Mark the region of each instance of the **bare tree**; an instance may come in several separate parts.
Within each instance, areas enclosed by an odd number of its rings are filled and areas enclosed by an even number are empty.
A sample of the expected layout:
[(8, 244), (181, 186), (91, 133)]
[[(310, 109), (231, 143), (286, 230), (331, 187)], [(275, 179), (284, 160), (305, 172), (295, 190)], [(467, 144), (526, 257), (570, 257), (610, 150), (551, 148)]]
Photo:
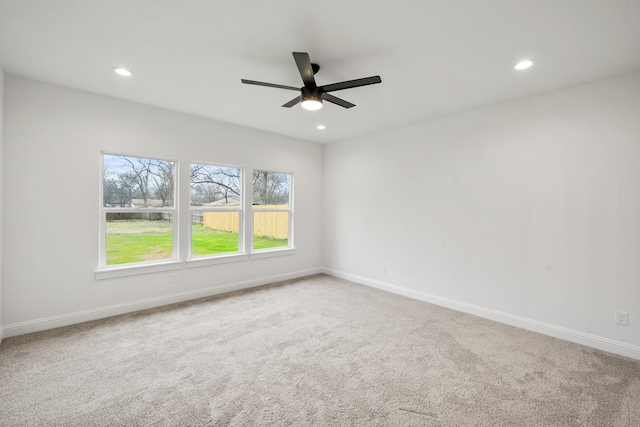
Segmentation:
[(129, 199), (130, 201), (134, 194), (143, 200), (143, 206), (149, 206), (149, 201), (152, 197), (156, 197), (162, 201), (163, 206), (172, 205), (174, 194), (174, 163), (169, 161), (163, 160), (122, 156), (116, 156), (124, 162), (122, 162), (123, 170), (118, 175), (121, 182), (121, 193), (129, 193)]
[(121, 173), (119, 174), (105, 169), (103, 172), (103, 200), (104, 206), (130, 206), (132, 199), (137, 196), (137, 187), (135, 175), (130, 173)]
[(118, 156), (128, 165), (131, 175), (136, 183), (145, 207), (148, 207), (148, 201), (150, 198), (150, 191), (149, 182), (152, 175), (151, 171), (154, 160), (152, 159), (141, 158), (122, 156)]
[(156, 179), (153, 180), (153, 195), (162, 201), (163, 206), (169, 206), (173, 205), (174, 191), (174, 166), (172, 162), (161, 160), (157, 160), (156, 164), (151, 173), (155, 175)]
[(119, 188), (118, 183), (116, 178), (105, 169), (103, 172), (103, 206), (108, 206), (119, 202)]
[(140, 193), (137, 193), (136, 179), (135, 175), (131, 173), (125, 173), (120, 175), (119, 176), (118, 184), (119, 188), (119, 193), (120, 200), (118, 204), (121, 206), (130, 206), (132, 202), (132, 199), (140, 195)]
[(288, 203), (289, 199), (289, 175), (284, 173), (271, 172), (265, 171), (253, 170), (253, 204), (258, 205), (279, 205)]
[(231, 198), (240, 198), (241, 194), (240, 170), (236, 168), (232, 168), (217, 166), (196, 164), (192, 164), (190, 172), (191, 177), (190, 182), (192, 190), (192, 197), (201, 203), (213, 202), (222, 199), (228, 204)]

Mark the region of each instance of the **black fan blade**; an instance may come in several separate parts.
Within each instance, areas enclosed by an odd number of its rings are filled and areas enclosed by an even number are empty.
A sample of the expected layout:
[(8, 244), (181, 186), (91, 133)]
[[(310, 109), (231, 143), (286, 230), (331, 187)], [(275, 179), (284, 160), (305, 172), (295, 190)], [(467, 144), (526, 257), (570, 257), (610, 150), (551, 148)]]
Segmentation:
[(299, 71), (305, 86), (312, 87), (316, 87), (313, 70), (311, 63), (310, 58), (308, 54), (303, 52), (292, 52)]
[(381, 83), (381, 77), (377, 76), (370, 77), (352, 80), (326, 85), (321, 87), (324, 92), (328, 92), (346, 89), (374, 84)]
[(334, 96), (323, 92), (322, 96), (323, 100), (330, 102), (343, 107), (346, 108), (350, 108), (355, 106), (355, 104), (353, 104), (340, 98)]
[(300, 88), (293, 87), (289, 86), (275, 84), (256, 81), (251, 80), (241, 79), (242, 83), (269, 87), (284, 89), (300, 91)]
[(283, 107), (290, 108), (295, 105), (301, 102), (301, 96), (299, 96), (295, 98), (288, 102), (281, 106)]

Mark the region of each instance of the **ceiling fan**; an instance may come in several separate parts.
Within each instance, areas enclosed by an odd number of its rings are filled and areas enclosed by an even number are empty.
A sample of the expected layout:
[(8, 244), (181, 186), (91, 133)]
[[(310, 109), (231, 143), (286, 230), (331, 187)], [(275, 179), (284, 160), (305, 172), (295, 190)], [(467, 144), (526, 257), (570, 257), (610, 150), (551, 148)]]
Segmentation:
[(300, 102), (302, 107), (308, 110), (316, 110), (322, 108), (323, 100), (346, 108), (354, 107), (356, 105), (330, 94), (330, 92), (374, 84), (381, 83), (381, 76), (375, 76), (340, 82), (321, 86), (317, 86), (314, 76), (320, 69), (319, 65), (311, 63), (308, 53), (302, 52), (294, 52), (292, 53), (304, 84), (302, 88), (262, 82), (244, 79), (241, 79), (242, 83), (290, 90), (299, 91), (300, 95), (281, 106), (283, 107), (290, 108)]

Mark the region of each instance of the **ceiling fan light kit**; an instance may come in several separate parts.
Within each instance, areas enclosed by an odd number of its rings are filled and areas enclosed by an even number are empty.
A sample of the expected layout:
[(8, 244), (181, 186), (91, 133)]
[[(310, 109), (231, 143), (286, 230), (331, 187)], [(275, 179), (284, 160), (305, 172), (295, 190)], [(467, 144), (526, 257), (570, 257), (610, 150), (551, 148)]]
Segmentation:
[(303, 108), (310, 111), (318, 110), (323, 107), (322, 100), (318, 98), (304, 98), (301, 103), (302, 108)]
[(301, 90), (301, 95), (302, 99), (301, 104), (302, 108), (313, 111), (322, 108), (323, 105), (322, 100), (322, 91), (318, 88), (311, 88), (303, 87)]
[(299, 103), (305, 110), (317, 110), (323, 107), (323, 100), (346, 108), (351, 108), (356, 105), (328, 93), (330, 92), (374, 84), (381, 83), (381, 76), (375, 76), (336, 83), (321, 86), (317, 86), (314, 76), (320, 69), (319, 65), (311, 63), (308, 53), (302, 52), (292, 52), (293, 56), (304, 84), (302, 88), (262, 82), (244, 79), (241, 79), (242, 83), (263, 86), (272, 87), (282, 89), (299, 91), (300, 95), (281, 106), (287, 108), (289, 108)]

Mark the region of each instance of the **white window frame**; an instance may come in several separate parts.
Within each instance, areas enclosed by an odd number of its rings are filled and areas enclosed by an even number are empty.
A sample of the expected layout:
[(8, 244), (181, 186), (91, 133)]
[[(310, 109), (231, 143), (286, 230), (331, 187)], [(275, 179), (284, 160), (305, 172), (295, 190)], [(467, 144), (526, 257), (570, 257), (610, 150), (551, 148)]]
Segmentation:
[[(193, 267), (247, 260), (248, 256), (245, 249), (245, 203), (246, 183), (245, 169), (240, 166), (201, 161), (191, 161), (189, 164), (189, 170), (193, 164), (239, 169), (240, 175), (240, 183), (241, 191), (238, 208), (219, 208), (211, 206), (192, 206), (189, 200), (189, 224), (188, 239), (187, 246), (188, 244), (187, 267)], [(221, 212), (225, 213), (232, 212), (237, 212), (239, 217), (238, 232), (238, 251), (215, 254), (197, 255), (192, 255), (192, 213)], [(189, 197), (190, 195), (190, 183), (189, 181)]]
[[(252, 169), (252, 177), (254, 171), (268, 172), (280, 174), (285, 174), (289, 176), (289, 189), (288, 208), (260, 208), (261, 205), (253, 205), (253, 186), (249, 196), (251, 197), (250, 234), (249, 245), (250, 259), (256, 259), (274, 257), (284, 255), (293, 255), (295, 252), (294, 227), (294, 174), (291, 172), (285, 172), (263, 169)], [(254, 249), (254, 237), (253, 226), (255, 222), (255, 212), (288, 212), (288, 241), (286, 246), (274, 248)]]
[[(179, 207), (179, 162), (175, 159), (171, 159), (145, 155), (119, 153), (108, 151), (100, 151), (99, 205), (99, 265), (95, 273), (97, 279), (105, 279), (152, 272), (172, 270), (181, 268), (182, 263), (178, 261), (179, 257), (179, 249), (178, 232), (180, 221), (178, 205)], [(132, 157), (173, 162), (174, 188), (173, 206), (158, 208), (137, 208), (105, 207), (103, 198), (104, 192), (104, 155)], [(106, 265), (106, 215), (113, 212), (122, 213), (158, 213), (171, 212), (172, 231), (172, 255), (170, 259), (158, 260), (112, 265)]]
[[(190, 189), (189, 170), (181, 172), (180, 160), (154, 156), (108, 151), (100, 151), (99, 205), (99, 234), (98, 238), (99, 248), (98, 265), (95, 271), (95, 278), (99, 280), (176, 270), (186, 267), (196, 267), (248, 260), (283, 256), (295, 254), (294, 223), (294, 173), (277, 171), (262, 168), (254, 169), (208, 161), (204, 162), (190, 161), (186, 163), (190, 168), (191, 164), (200, 164), (236, 168), (240, 170), (241, 178), (241, 194), (239, 208), (231, 210), (239, 213), (238, 252), (195, 256), (191, 254), (192, 212), (229, 212), (228, 208), (204, 207), (190, 206)], [(174, 163), (174, 201), (172, 207), (152, 208), (133, 208), (105, 207), (103, 199), (104, 189), (104, 155), (120, 156), (169, 161)], [(170, 259), (111, 265), (106, 265), (106, 217), (108, 212), (170, 212), (172, 216), (172, 255)], [(253, 195), (252, 178), (254, 170), (289, 175), (289, 196), (287, 208), (261, 208), (253, 205)], [(287, 246), (253, 250), (254, 239), (253, 234), (254, 216), (255, 212), (288, 212), (288, 239)]]

